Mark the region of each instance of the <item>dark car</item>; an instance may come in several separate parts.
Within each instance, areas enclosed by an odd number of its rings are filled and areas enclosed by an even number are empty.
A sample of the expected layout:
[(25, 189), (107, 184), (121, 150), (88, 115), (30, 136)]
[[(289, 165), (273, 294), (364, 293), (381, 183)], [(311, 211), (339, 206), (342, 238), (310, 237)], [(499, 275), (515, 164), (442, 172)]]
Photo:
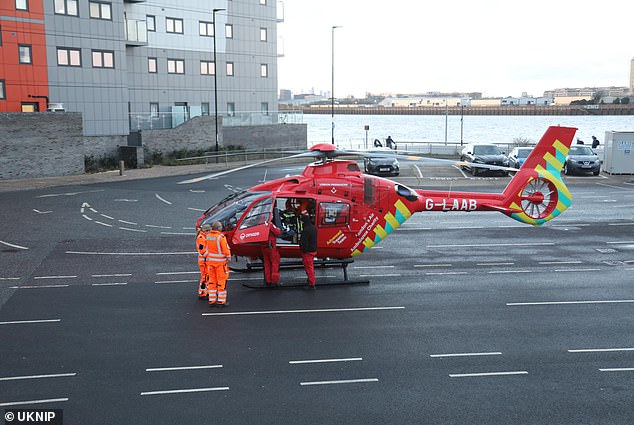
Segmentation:
[(595, 175), (599, 175), (600, 171), (601, 162), (598, 156), (589, 146), (579, 145), (572, 145), (570, 148), (563, 167), (563, 173), (567, 175), (578, 173), (586, 173), (591, 172)]
[(532, 147), (515, 147), (508, 156), (509, 163), (509, 167), (519, 169), (525, 161), (526, 159), (533, 149)]
[(364, 170), (366, 174), (398, 176), (400, 172), (398, 159), (394, 155), (394, 151), (388, 148), (382, 149), (374, 149), (369, 151), (369, 156), (364, 157)]
[(500, 174), (505, 176), (509, 174), (507, 170), (494, 170), (483, 167), (479, 167), (474, 164), (483, 164), (504, 167), (509, 167), (509, 160), (496, 144), (468, 144), (462, 151), (461, 156), (461, 160), (475, 165), (463, 165), (462, 168), (470, 170), (473, 176), (475, 176), (480, 173)]

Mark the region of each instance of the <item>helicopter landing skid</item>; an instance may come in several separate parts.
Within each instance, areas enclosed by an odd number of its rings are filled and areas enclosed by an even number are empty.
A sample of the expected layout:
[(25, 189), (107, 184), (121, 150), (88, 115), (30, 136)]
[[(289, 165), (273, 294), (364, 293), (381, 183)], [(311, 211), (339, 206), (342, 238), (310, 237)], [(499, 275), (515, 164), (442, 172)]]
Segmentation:
[[(369, 284), (369, 279), (348, 279), (347, 266), (354, 261), (350, 258), (345, 259), (314, 259), (314, 268), (341, 267), (343, 271), (343, 280), (328, 280), (317, 282), (315, 286), (355, 285), (353, 284)], [(264, 283), (253, 284), (255, 283), (243, 283), (242, 285), (249, 288), (286, 288), (309, 287), (306, 282), (289, 282), (276, 285), (267, 285)], [(301, 261), (288, 261), (280, 264), (280, 269), (294, 269), (303, 268)], [(246, 270), (239, 271), (254, 271), (263, 269), (263, 263), (252, 263), (248, 265)]]

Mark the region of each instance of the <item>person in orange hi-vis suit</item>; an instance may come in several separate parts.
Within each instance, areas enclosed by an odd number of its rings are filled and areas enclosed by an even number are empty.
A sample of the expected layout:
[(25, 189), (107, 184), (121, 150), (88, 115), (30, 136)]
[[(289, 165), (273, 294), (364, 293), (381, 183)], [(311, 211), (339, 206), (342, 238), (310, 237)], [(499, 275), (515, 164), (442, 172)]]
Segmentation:
[(212, 229), (210, 224), (203, 224), (196, 237), (196, 248), (198, 252), (198, 263), (200, 271), (200, 281), (198, 285), (198, 295), (199, 299), (207, 298), (207, 286), (209, 278), (206, 261), (208, 256), (207, 249), (207, 245), (206, 241), (208, 232)]
[(274, 286), (278, 285), (280, 276), (279, 269), (280, 259), (280, 255), (276, 245), (277, 236), (281, 235), (281, 230), (271, 221), (269, 224), (269, 232), (267, 240), (263, 244), (262, 249), (263, 261), (264, 279), (267, 286)]
[(206, 263), (209, 276), (209, 282), (207, 286), (208, 298), (209, 305), (218, 305), (223, 306), (227, 305), (227, 299), (226, 282), (229, 275), (229, 270), (227, 264), (231, 257), (231, 253), (227, 243), (226, 238), (222, 232), (222, 224), (216, 221), (211, 224), (211, 230), (207, 235), (206, 239), (207, 259)]

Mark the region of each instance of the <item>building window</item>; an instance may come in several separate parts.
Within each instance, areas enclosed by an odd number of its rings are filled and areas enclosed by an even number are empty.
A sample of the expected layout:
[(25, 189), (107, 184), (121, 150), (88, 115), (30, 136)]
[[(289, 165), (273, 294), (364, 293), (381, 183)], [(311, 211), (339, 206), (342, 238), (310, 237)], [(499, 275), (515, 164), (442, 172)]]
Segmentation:
[(183, 34), (183, 21), (182, 19), (166, 17), (166, 32), (169, 33), (174, 33)]
[(96, 2), (90, 1), (89, 4), (89, 12), (90, 18), (97, 19), (108, 20), (112, 19), (111, 3)]
[(234, 66), (233, 62), (227, 62), (226, 65), (226, 75), (229, 76), (234, 76)]
[(72, 16), (78, 16), (78, 0), (55, 0), (54, 2), (55, 14), (67, 15)]
[(18, 45), (19, 59), (19, 63), (22, 64), (32, 64), (31, 45)]
[(158, 72), (157, 67), (157, 58), (151, 57), (149, 57), (148, 60), (148, 72), (151, 73), (156, 73)]
[(260, 28), (260, 41), (266, 42), (268, 38), (268, 33), (267, 28)]
[(159, 104), (157, 103), (150, 103), (150, 117), (153, 118), (158, 118), (159, 116)]
[(208, 116), (210, 113), (210, 105), (208, 102), (205, 102), (201, 103), (201, 115), (206, 116)]
[(6, 99), (5, 86), (5, 82), (4, 80), (0, 80), (0, 100), (4, 100)]
[(168, 73), (171, 74), (183, 74), (185, 73), (184, 68), (184, 60), (182, 59), (168, 59), (167, 61), (168, 69)]
[(156, 19), (154, 15), (146, 15), (146, 22), (147, 30), (150, 31), (155, 32), (156, 30)]
[(200, 74), (203, 75), (214, 75), (215, 73), (215, 63), (212, 61), (200, 61)]
[(114, 51), (108, 51), (92, 50), (92, 64), (94, 68), (114, 68)]
[(204, 36), (213, 37), (214, 35), (214, 26), (212, 22), (209, 22), (199, 21), (199, 35)]
[(261, 77), (266, 78), (268, 77), (268, 65), (266, 64), (261, 64), (260, 67), (260, 73)]
[(269, 115), (269, 107), (267, 102), (262, 102), (261, 105), (261, 111), (262, 115)]
[(231, 116), (235, 116), (235, 103), (231, 102), (227, 103), (227, 115), (233, 117)]
[(232, 39), (233, 37), (233, 25), (231, 24), (226, 24), (225, 27), (225, 34), (226, 38)]
[(265, 5), (267, 4), (267, 0), (259, 0), (259, 4), (261, 5)]
[(66, 66), (81, 67), (81, 54), (80, 49), (63, 48), (57, 47), (57, 64), (60, 66)]
[(27, 11), (28, 11), (28, 0), (15, 0), (15, 6), (16, 10)]

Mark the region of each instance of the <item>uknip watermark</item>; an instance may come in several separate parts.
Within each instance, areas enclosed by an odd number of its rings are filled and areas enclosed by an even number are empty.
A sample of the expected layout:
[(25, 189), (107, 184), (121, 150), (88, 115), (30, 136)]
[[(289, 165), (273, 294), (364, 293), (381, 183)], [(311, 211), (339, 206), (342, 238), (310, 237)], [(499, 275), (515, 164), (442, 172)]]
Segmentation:
[(4, 425), (19, 425), (23, 424), (34, 425), (63, 425), (63, 409), (5, 409), (4, 416)]

